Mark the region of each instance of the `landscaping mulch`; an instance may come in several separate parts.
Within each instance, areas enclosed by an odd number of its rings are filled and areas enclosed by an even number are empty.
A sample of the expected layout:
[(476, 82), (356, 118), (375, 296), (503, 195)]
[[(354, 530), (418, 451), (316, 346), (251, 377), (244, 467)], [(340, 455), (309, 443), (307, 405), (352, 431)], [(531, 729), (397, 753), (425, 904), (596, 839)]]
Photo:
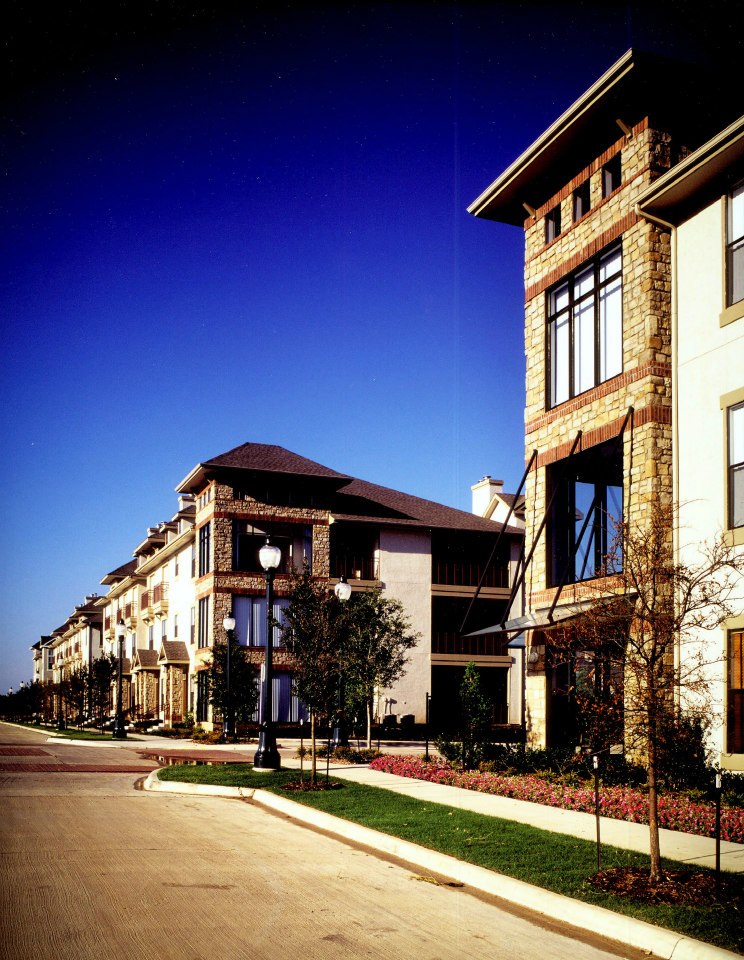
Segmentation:
[(588, 879), (592, 885), (606, 892), (647, 904), (667, 904), (691, 906), (706, 906), (716, 902), (742, 911), (744, 920), (744, 887), (741, 877), (721, 875), (717, 889), (715, 873), (707, 871), (685, 870), (665, 870), (661, 881), (651, 881), (648, 868), (632, 867), (619, 867), (601, 871)]

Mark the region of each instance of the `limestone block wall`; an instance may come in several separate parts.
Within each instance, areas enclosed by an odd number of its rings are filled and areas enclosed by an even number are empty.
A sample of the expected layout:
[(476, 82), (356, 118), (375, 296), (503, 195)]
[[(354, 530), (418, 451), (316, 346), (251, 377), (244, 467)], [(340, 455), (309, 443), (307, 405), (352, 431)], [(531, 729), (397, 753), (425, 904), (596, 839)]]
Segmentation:
[[(543, 205), (525, 225), (525, 345), (526, 360), (525, 459), (538, 450), (537, 461), (527, 480), (526, 553), (535, 550), (525, 585), (528, 609), (546, 609), (556, 592), (547, 585), (547, 536), (539, 530), (547, 508), (547, 467), (567, 457), (580, 431), (577, 452), (622, 435), (624, 516), (632, 525), (642, 522), (652, 502), (672, 502), (671, 285), (671, 249), (669, 232), (637, 215), (634, 204), (641, 191), (676, 159), (670, 137), (644, 121), (635, 127), (631, 137), (621, 136)], [(616, 241), (622, 245), (623, 366), (620, 374), (552, 408), (548, 407), (547, 300), (549, 289)], [(528, 669), (526, 685), (528, 739), (533, 745), (546, 743), (548, 695), (543, 653)], [(607, 197), (602, 196), (602, 167), (619, 153), (621, 158), (621, 184)], [(591, 208), (579, 221), (572, 223), (572, 192), (589, 179)], [(564, 588), (559, 602), (567, 603), (601, 590), (601, 582), (589, 581)], [(546, 242), (544, 217), (560, 205), (562, 231), (553, 241)]]

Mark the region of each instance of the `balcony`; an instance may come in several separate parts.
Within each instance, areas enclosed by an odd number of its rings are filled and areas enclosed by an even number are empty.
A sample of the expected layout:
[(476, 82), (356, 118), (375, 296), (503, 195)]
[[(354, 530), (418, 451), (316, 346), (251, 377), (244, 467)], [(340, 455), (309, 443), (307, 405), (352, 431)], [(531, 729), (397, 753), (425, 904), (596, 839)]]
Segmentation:
[(338, 578), (344, 577), (349, 581), (357, 580), (374, 581), (379, 580), (379, 561), (375, 556), (346, 553), (342, 555), (331, 556), (330, 568), (331, 577)]
[[(472, 562), (461, 560), (441, 559), (437, 557), (432, 557), (432, 583), (438, 585), (475, 587), (479, 584), (485, 568), (485, 564), (476, 561)], [(509, 572), (507, 566), (493, 564), (488, 567), (482, 587), (487, 588), (497, 588), (505, 589), (509, 587)]]
[(140, 600), (140, 614), (144, 622), (148, 623), (154, 620), (154, 611), (152, 603), (152, 592), (148, 590), (142, 592)]
[(129, 631), (134, 631), (136, 628), (138, 616), (138, 607), (136, 602), (128, 602), (124, 604), (123, 613), (123, 618), (126, 626)]
[(509, 655), (506, 645), (508, 641), (503, 635), (462, 636), (454, 631), (433, 631), (432, 636), (431, 654), (453, 655), (470, 657), (479, 656), (503, 657)]
[(152, 607), (154, 615), (157, 617), (166, 618), (168, 611), (168, 584), (164, 582), (154, 585), (152, 592)]

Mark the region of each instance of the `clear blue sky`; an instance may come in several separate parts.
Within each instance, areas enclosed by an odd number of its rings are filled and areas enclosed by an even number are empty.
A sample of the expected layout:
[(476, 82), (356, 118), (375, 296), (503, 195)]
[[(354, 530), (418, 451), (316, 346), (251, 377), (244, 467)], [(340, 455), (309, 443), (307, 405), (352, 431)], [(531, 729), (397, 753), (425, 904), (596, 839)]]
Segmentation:
[[(720, 17), (701, 32), (687, 17), (685, 4), (648, 4), (323, 4), (113, 3), (11, 4), (3, 66), (8, 72), (3, 109), (3, 194), (0, 206), (2, 355), (3, 541), (0, 589), (0, 691), (31, 677), (30, 644), (62, 623), (108, 571), (127, 561), (147, 529), (176, 511), (175, 486), (195, 464), (245, 441), (276, 443), (343, 472), (469, 510), (470, 485), (489, 473), (516, 488), (523, 465), (522, 231), (473, 219), (465, 208), (492, 180), (631, 45), (687, 54), (720, 28)], [(733, 24), (733, 4), (713, 4)]]

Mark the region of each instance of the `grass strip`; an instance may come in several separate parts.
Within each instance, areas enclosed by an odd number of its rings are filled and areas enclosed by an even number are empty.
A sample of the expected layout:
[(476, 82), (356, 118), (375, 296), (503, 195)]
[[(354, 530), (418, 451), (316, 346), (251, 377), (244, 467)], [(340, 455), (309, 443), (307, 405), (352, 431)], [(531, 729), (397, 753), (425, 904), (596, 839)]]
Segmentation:
[[(596, 845), (592, 842), (440, 804), (421, 801), (380, 788), (330, 778), (332, 782), (343, 784), (343, 789), (324, 791), (284, 791), (285, 784), (298, 781), (298, 770), (285, 770), (272, 773), (254, 772), (249, 764), (212, 765), (174, 765), (159, 771), (162, 780), (267, 789), (319, 810), (549, 890), (669, 929), (705, 942), (744, 953), (744, 922), (740, 913), (726, 904), (712, 902), (701, 906), (640, 903), (608, 894), (591, 886), (587, 880), (596, 870)], [(603, 844), (602, 849), (602, 869), (627, 866), (648, 866), (648, 856)], [(665, 867), (683, 869), (686, 865), (664, 860)]]

